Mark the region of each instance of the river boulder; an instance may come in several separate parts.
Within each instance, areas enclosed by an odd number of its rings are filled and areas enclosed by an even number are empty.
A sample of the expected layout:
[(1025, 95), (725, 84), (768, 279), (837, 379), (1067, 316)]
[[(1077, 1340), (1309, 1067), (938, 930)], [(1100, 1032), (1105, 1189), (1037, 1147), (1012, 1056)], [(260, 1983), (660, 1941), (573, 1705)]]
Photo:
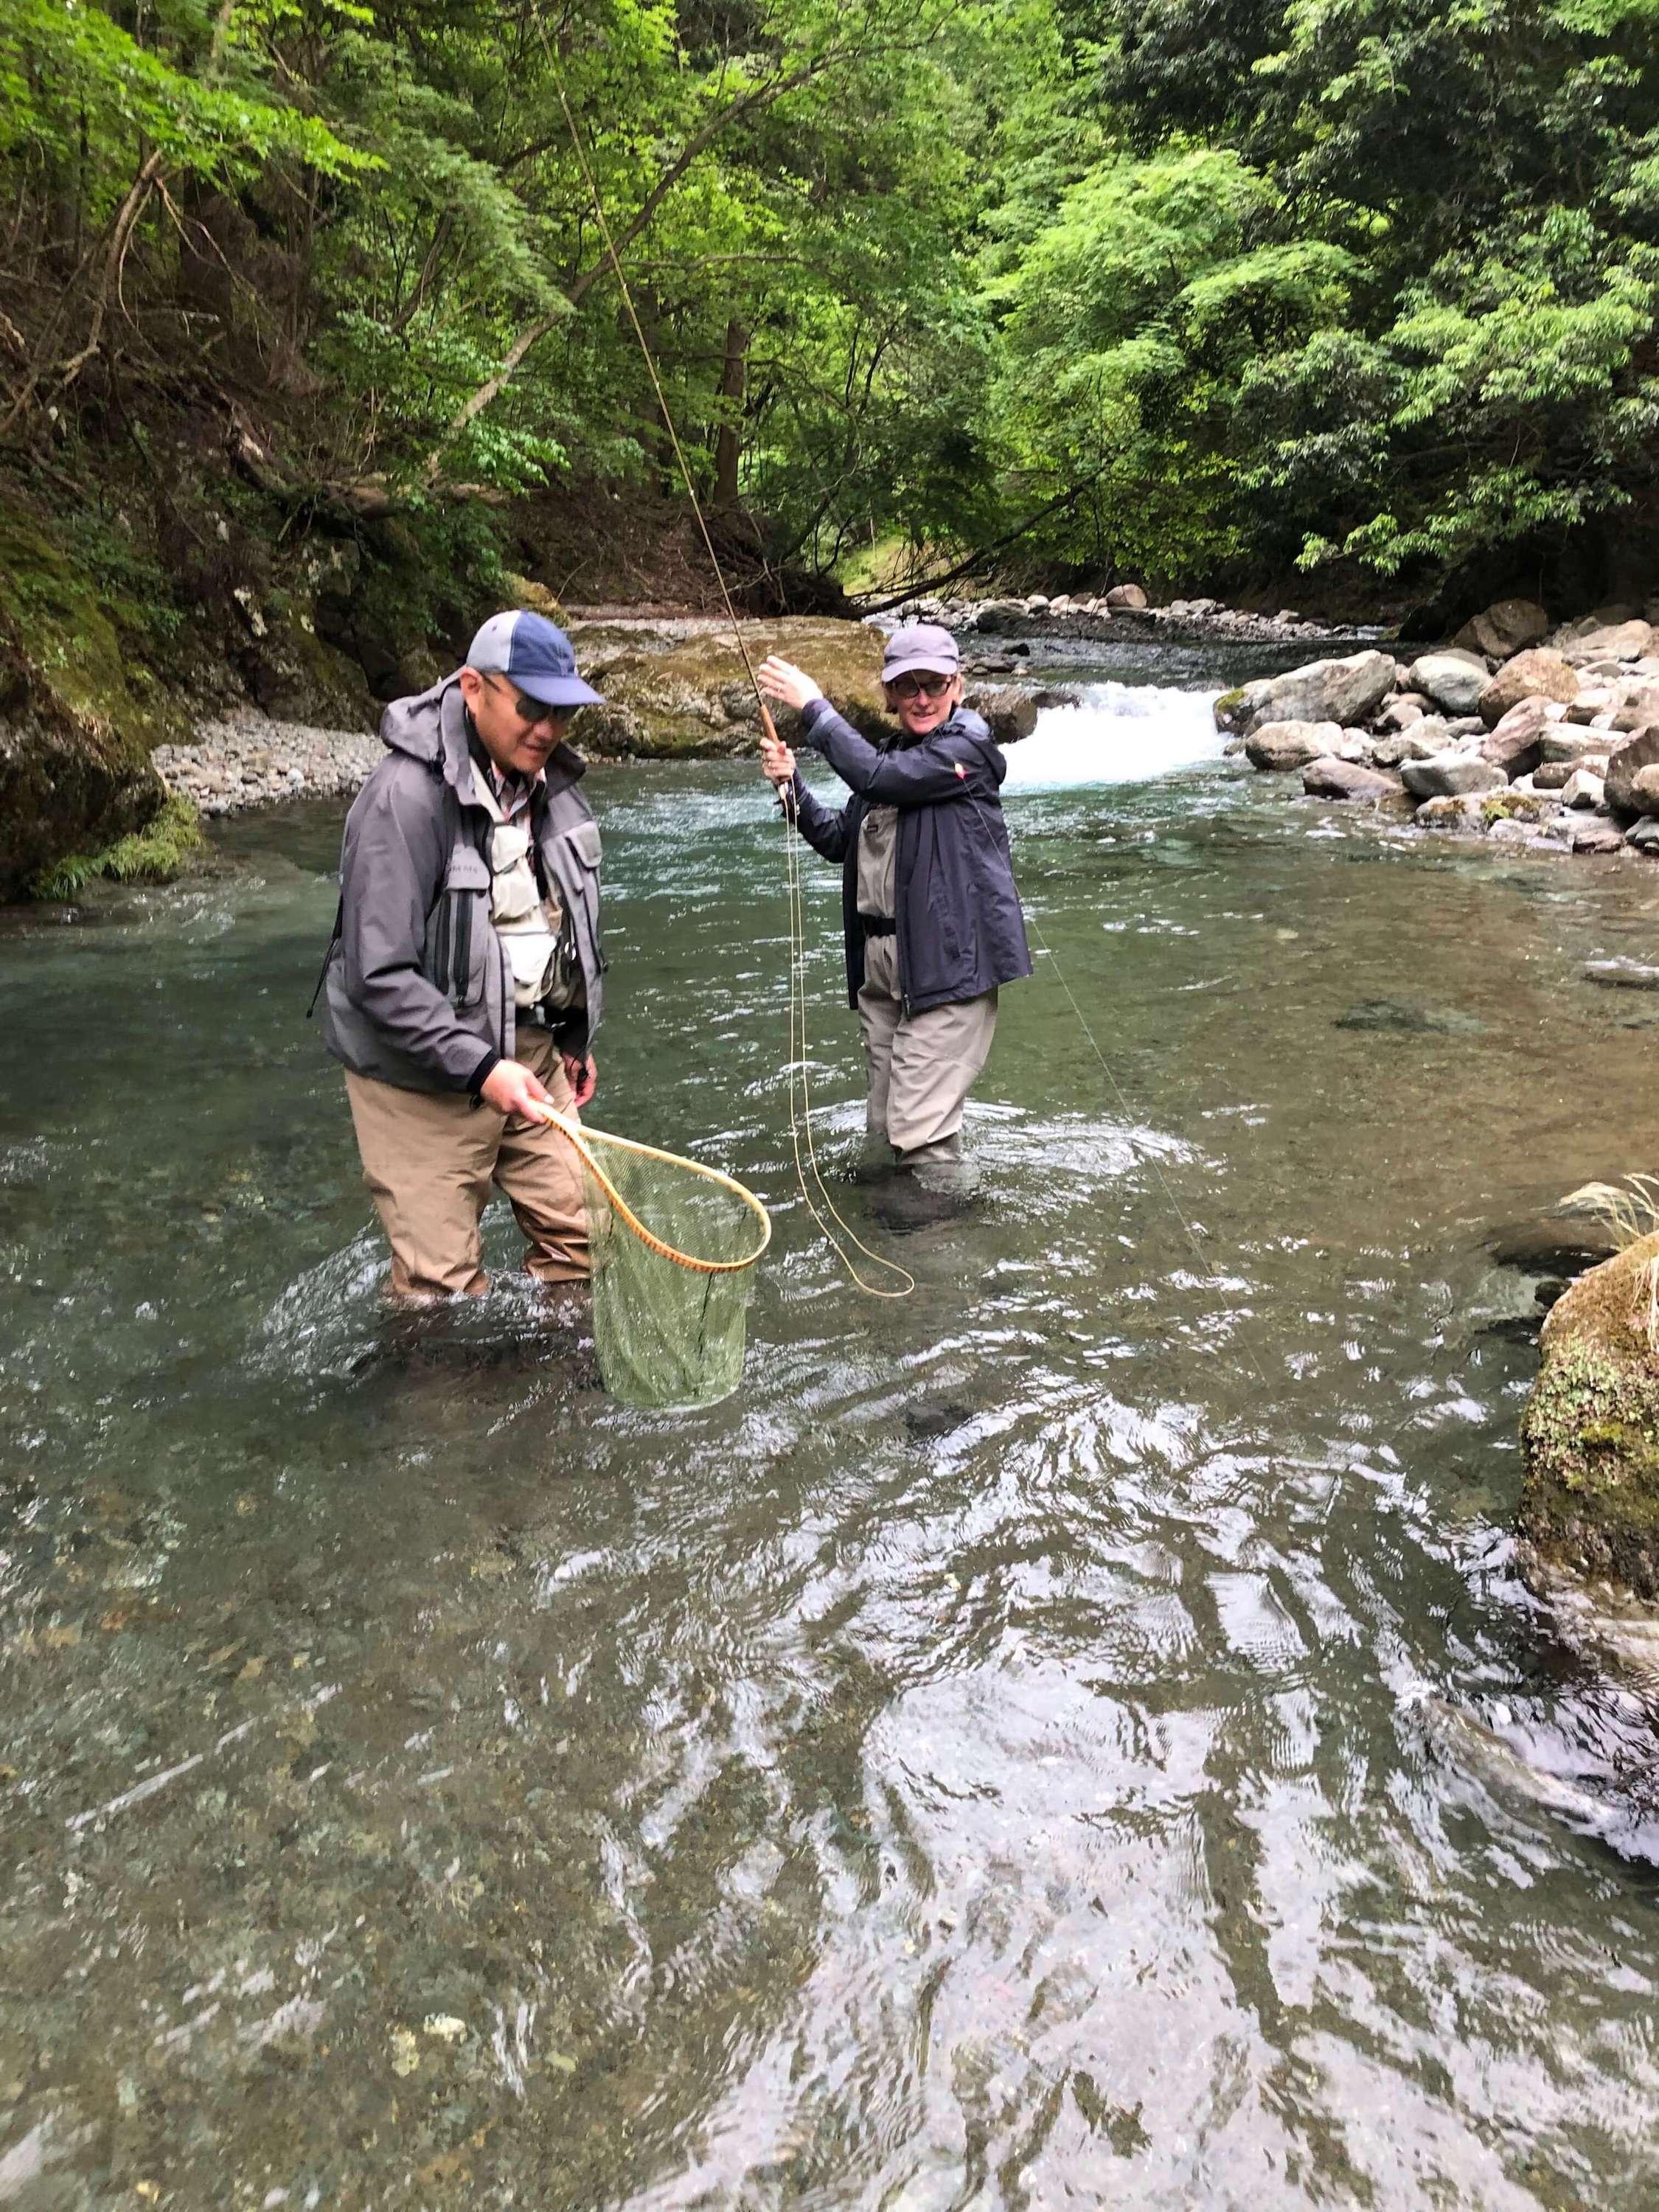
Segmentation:
[(1425, 694), (1444, 712), (1455, 717), (1474, 714), (1489, 675), (1485, 658), (1456, 648), (1422, 654), (1408, 669), (1407, 680), (1411, 689)]
[(1109, 611), (1138, 611), (1146, 610), (1148, 605), (1147, 595), (1143, 587), (1135, 583), (1123, 583), (1110, 587), (1105, 594), (1104, 604)]
[(1481, 756), (1504, 769), (1511, 779), (1531, 773), (1542, 761), (1542, 735), (1552, 717), (1552, 702), (1543, 697), (1528, 697), (1514, 705), (1501, 717), (1480, 747)]
[(1426, 717), (1416, 725), (1379, 738), (1373, 742), (1370, 757), (1376, 765), (1394, 769), (1404, 762), (1430, 759), (1448, 747), (1450, 737), (1442, 717)]
[(1644, 1237), (1577, 1279), (1552, 1309), (1542, 1329), (1540, 1370), (1521, 1423), (1524, 1468), (1519, 1526), (1538, 1555), (1553, 1566), (1614, 1581), (1646, 1600), (1659, 1598), (1659, 1232)]
[(1327, 755), (1310, 762), (1303, 771), (1304, 790), (1311, 796), (1332, 799), (1375, 800), (1400, 794), (1404, 787), (1399, 780), (1358, 762)]
[(1454, 647), (1474, 652), (1493, 660), (1503, 660), (1540, 641), (1547, 634), (1550, 625), (1547, 611), (1535, 602), (1522, 599), (1510, 599), (1495, 603), (1466, 623), (1452, 641)]
[(1495, 727), (1510, 710), (1530, 697), (1570, 702), (1577, 696), (1581, 684), (1576, 670), (1561, 653), (1539, 647), (1516, 655), (1486, 682), (1478, 694), (1477, 709), (1488, 727)]
[(1258, 680), (1217, 700), (1215, 712), (1218, 726), (1245, 735), (1268, 724), (1297, 722), (1357, 726), (1367, 722), (1395, 684), (1398, 668), (1390, 655), (1372, 649), (1352, 656), (1315, 661), (1277, 677)]
[(1329, 720), (1287, 720), (1264, 723), (1252, 732), (1246, 742), (1245, 751), (1253, 766), (1263, 771), (1290, 771), (1304, 768), (1316, 759), (1334, 755), (1344, 740), (1341, 725)]
[(1607, 775), (1607, 802), (1615, 811), (1632, 816), (1650, 811), (1647, 792), (1638, 789), (1637, 780), (1641, 772), (1659, 763), (1659, 721), (1611, 744), (1608, 752)]
[(1594, 629), (1576, 636), (1563, 644), (1560, 649), (1565, 658), (1577, 666), (1604, 660), (1620, 662), (1638, 660), (1654, 651), (1656, 635), (1653, 626), (1643, 620), (1632, 619)]
[(1419, 799), (1469, 796), (1503, 787), (1508, 781), (1502, 770), (1474, 752), (1443, 751), (1427, 759), (1405, 762), (1400, 769), (1405, 787)]

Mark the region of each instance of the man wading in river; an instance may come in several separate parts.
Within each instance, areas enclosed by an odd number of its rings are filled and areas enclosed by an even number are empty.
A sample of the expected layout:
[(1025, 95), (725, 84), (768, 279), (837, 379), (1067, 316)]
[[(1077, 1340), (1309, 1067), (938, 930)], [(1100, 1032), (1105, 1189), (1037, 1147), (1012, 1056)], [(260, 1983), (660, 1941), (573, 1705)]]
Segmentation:
[(526, 1268), (544, 1284), (580, 1283), (589, 1274), (588, 1233), (580, 1170), (568, 1143), (527, 1110), (544, 1103), (571, 1115), (592, 1097), (597, 1077), (590, 1048), (600, 1017), (599, 832), (578, 786), (586, 764), (564, 741), (575, 709), (601, 696), (580, 679), (565, 634), (534, 613), (496, 614), (473, 638), (465, 665), (429, 691), (391, 703), (380, 725), (389, 755), (371, 775), (348, 815), (343, 845), (340, 910), (321, 985), (325, 1042), (346, 1070), (345, 1081), (363, 1169), (392, 1249), (391, 1291), (404, 1300), (484, 1291), (478, 1221), (492, 1182), (507, 1195), (527, 1243)]
[(767, 696), (800, 711), (802, 743), (820, 753), (854, 794), (838, 813), (823, 805), (799, 779), (791, 748), (763, 738), (762, 768), (799, 832), (823, 857), (842, 864), (848, 991), (860, 1022), (868, 1074), (868, 1135), (890, 1146), (893, 1164), (939, 1196), (964, 1195), (972, 1185), (961, 1138), (964, 1102), (991, 1049), (1000, 986), (1032, 972), (999, 794), (1006, 766), (983, 720), (964, 707), (958, 647), (950, 632), (935, 625), (913, 624), (896, 631), (886, 643), (882, 672), (885, 698), (900, 726), (892, 738), (873, 746), (831, 708), (810, 675), (775, 655), (762, 664), (757, 681)]

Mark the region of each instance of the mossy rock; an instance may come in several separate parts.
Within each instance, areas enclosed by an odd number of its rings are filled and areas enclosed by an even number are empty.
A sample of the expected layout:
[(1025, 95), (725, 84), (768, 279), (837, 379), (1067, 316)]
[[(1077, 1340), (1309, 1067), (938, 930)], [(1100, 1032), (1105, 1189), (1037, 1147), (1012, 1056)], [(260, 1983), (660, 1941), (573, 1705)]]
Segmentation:
[(0, 514), (0, 897), (24, 895), (39, 878), (71, 854), (100, 852), (143, 829), (161, 810), (167, 793), (148, 757), (154, 743), (187, 737), (187, 724), (167, 690), (144, 669), (124, 640), (118, 618), (45, 531), (15, 511)]
[[(570, 631), (581, 674), (605, 696), (604, 705), (585, 708), (576, 726), (575, 743), (594, 754), (655, 758), (732, 757), (754, 753), (760, 732), (759, 714), (745, 667), (728, 629), (680, 621), (652, 627), (603, 622), (574, 624)], [(793, 617), (744, 623), (744, 635), (754, 665), (776, 653), (813, 677), (837, 710), (872, 740), (892, 735), (895, 724), (886, 709), (880, 678), (884, 639), (872, 626), (825, 617)], [(969, 703), (985, 715), (1000, 743), (1029, 735), (1036, 718), (1036, 702), (1009, 686), (970, 692)], [(787, 738), (797, 718), (777, 709), (779, 733)]]
[(1526, 1472), (1520, 1516), (1522, 1533), (1549, 1565), (1613, 1581), (1645, 1600), (1659, 1599), (1659, 1233), (1656, 1231), (1578, 1279), (1552, 1310), (1541, 1335), (1542, 1366), (1521, 1425)]

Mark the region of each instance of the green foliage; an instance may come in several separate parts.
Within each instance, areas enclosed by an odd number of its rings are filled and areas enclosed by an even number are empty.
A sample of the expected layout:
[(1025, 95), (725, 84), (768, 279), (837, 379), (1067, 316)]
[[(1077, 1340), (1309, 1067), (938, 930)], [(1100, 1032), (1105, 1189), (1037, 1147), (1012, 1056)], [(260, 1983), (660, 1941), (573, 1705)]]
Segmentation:
[(72, 899), (91, 882), (101, 878), (128, 884), (161, 884), (174, 880), (198, 859), (205, 845), (197, 812), (188, 800), (176, 795), (169, 797), (148, 826), (94, 855), (70, 855), (58, 861), (34, 882), (32, 896), (49, 902)]
[[(1041, 509), (1030, 558), (1192, 581), (1246, 562), (1278, 571), (1341, 556), (1388, 575), (1448, 569), (1595, 534), (1658, 528), (1659, 0), (579, 0), (563, 11), (439, 0), (12, 0), (0, 25), (0, 176), (15, 210), (0, 409), (32, 436), (125, 437), (119, 375), (253, 424), (288, 533), (390, 501), (420, 537), (469, 499), (597, 477), (674, 481), (653, 391), (617, 294), (561, 96), (569, 99), (672, 411), (701, 485), (761, 513), (772, 550), (828, 569), (886, 540), (935, 550), (996, 539)], [(489, 515), (477, 506), (460, 559), (463, 580), (489, 573)]]

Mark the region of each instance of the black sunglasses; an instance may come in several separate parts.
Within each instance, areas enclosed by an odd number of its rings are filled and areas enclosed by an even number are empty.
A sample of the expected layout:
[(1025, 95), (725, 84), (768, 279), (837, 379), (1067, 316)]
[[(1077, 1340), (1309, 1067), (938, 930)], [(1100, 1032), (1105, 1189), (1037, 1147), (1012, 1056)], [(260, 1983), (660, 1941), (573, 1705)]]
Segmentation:
[[(569, 720), (576, 711), (574, 706), (551, 705), (532, 699), (508, 684), (517, 715), (530, 727), (545, 720), (550, 723)], [(500, 678), (486, 678), (493, 684), (501, 682)]]
[(918, 676), (907, 674), (891, 681), (889, 687), (898, 699), (921, 697), (932, 700), (941, 696), (956, 679), (953, 674), (934, 674)]

